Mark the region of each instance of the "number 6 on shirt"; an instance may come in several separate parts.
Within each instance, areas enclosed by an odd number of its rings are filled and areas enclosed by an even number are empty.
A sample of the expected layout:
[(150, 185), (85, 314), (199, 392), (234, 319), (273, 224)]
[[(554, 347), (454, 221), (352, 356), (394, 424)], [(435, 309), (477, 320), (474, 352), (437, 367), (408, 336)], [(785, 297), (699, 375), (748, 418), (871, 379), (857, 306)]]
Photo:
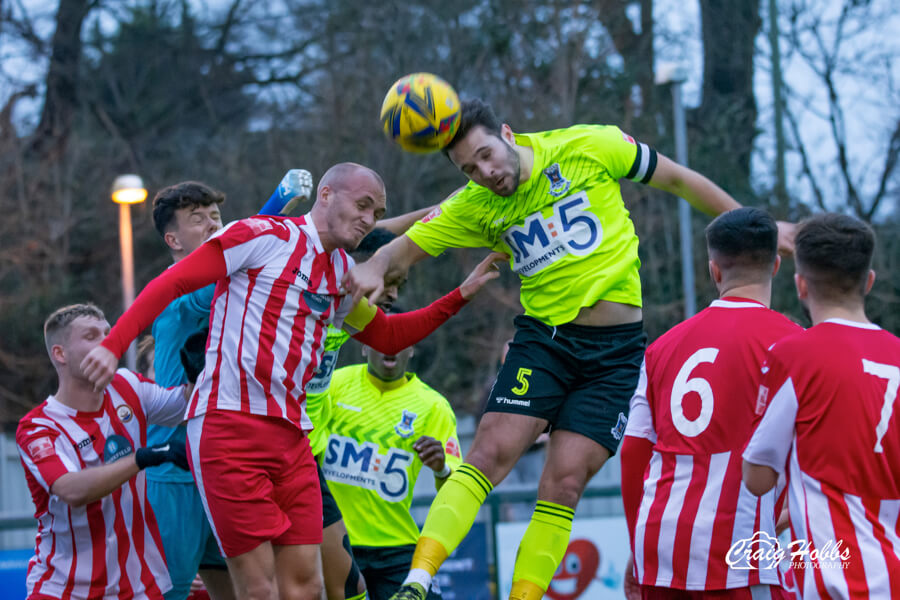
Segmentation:
[[(712, 388), (709, 382), (700, 377), (689, 378), (690, 373), (699, 365), (705, 363), (713, 364), (720, 351), (716, 348), (709, 347), (698, 350), (687, 359), (679, 371), (673, 383), (670, 400), (670, 408), (674, 425), (681, 434), (687, 437), (695, 437), (704, 431), (709, 425), (711, 421), (714, 407), (714, 397)], [(683, 399), (689, 392), (695, 392), (700, 396), (701, 402), (700, 414), (692, 421), (684, 414), (683, 405)]]

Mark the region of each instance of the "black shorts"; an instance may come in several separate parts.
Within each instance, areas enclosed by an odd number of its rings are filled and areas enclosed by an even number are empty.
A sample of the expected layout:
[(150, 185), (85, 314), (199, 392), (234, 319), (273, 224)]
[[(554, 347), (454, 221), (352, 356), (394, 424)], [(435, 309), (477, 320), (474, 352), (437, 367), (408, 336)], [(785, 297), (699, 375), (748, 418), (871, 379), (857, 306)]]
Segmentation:
[(323, 529), (343, 519), (342, 515), (335, 499), (329, 489), (323, 472), (321, 466), (317, 465), (322, 498), (323, 516)]
[(568, 324), (551, 327), (533, 318), (521, 315), (515, 318), (516, 332), (505, 361), (492, 388), (485, 412), (506, 412), (547, 419), (552, 428), (576, 432), (597, 442), (615, 454), (626, 425), (630, 401), (638, 382), (646, 341), (641, 322), (620, 325), (599, 327)]
[[(373, 600), (388, 600), (401, 586), (409, 571), (415, 549), (415, 545), (401, 546), (377, 547), (352, 546), (354, 557), (365, 580), (369, 598)], [(429, 591), (426, 600), (443, 600), (436, 582)]]

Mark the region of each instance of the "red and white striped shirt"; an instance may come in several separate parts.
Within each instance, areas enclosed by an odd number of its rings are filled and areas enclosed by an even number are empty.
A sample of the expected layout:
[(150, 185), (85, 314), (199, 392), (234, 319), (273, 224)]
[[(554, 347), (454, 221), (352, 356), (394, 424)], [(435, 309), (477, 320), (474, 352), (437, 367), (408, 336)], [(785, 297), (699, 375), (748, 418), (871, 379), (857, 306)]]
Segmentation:
[(163, 388), (127, 370), (120, 369), (104, 392), (102, 408), (95, 412), (80, 412), (61, 403), (52, 396), (27, 414), (19, 423), (16, 439), (38, 521), (35, 555), (30, 562), (27, 575), (28, 597), (48, 597), (64, 599), (160, 598), (171, 586), (155, 519), (146, 497), (145, 476), (143, 470), (107, 497), (80, 507), (69, 506), (49, 490), (54, 482), (65, 474), (107, 464), (146, 445), (147, 423), (174, 426), (182, 421), (186, 403), (183, 387)]
[(198, 379), (188, 412), (188, 419), (204, 414), (209, 410), (227, 410), (286, 419), (306, 430), (313, 429), (305, 410), (305, 385), (317, 371), (323, 352), (327, 325), (340, 327), (352, 307), (352, 298), (339, 292), (340, 280), (354, 263), (344, 250), (325, 251), (309, 214), (299, 218), (254, 217), (231, 223), (212, 237), (223, 250), (228, 276), (217, 284), (211, 315), (205, 369)]
[(787, 471), (789, 512), (794, 546), (786, 551), (817, 551), (792, 555), (794, 577), (801, 597), (900, 598), (900, 426), (896, 414), (900, 373), (900, 339), (874, 325), (835, 319), (823, 322), (798, 335), (780, 341), (769, 354), (758, 396), (765, 412), (743, 456), (750, 463), (768, 466), (780, 473)]
[(775, 567), (733, 558), (731, 566), (727, 560), (732, 545), (761, 531), (774, 538), (774, 492), (757, 499), (741, 483), (741, 450), (751, 434), (760, 369), (767, 349), (777, 340), (802, 328), (758, 302), (736, 298), (717, 300), (711, 306), (667, 332), (648, 348), (631, 408), (625, 435), (643, 438), (654, 444), (649, 464), (643, 472), (629, 472), (623, 461), (623, 478), (643, 478), (643, 495), (630, 518), (635, 524), (633, 546), (637, 581), (641, 584), (689, 590), (713, 590), (779, 583)]

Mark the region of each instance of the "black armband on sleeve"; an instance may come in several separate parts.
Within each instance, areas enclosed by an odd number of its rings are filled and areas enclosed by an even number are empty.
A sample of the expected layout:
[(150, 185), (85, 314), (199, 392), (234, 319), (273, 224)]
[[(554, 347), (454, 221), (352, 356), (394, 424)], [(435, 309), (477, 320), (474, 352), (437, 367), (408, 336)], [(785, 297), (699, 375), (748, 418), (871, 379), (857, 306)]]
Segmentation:
[(646, 144), (640, 142), (636, 142), (637, 148), (637, 152), (634, 163), (626, 176), (627, 179), (646, 184), (650, 181), (657, 165), (657, 152)]

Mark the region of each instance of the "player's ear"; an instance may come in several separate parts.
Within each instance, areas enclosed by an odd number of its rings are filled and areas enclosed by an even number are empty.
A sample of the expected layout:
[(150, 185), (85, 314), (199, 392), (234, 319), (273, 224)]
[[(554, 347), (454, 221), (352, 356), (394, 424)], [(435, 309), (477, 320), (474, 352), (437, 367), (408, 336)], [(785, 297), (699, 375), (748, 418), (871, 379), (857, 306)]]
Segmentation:
[(55, 363), (66, 364), (65, 351), (60, 344), (53, 344), (50, 349), (50, 355), (52, 359)]
[(708, 260), (709, 273), (711, 278), (714, 283), (718, 286), (722, 281), (722, 277), (723, 277), (721, 269), (717, 263), (712, 259)]
[(501, 136), (505, 141), (511, 145), (515, 145), (515, 136), (511, 128), (508, 124), (504, 123), (501, 126)]
[(313, 208), (319, 207), (318, 211), (323, 208), (327, 208), (330, 204), (333, 191), (328, 184), (324, 184), (317, 191), (317, 193)]
[(867, 295), (871, 290), (873, 286), (876, 279), (876, 274), (874, 270), (870, 269), (868, 273), (864, 290), (864, 295)]
[(180, 251), (184, 249), (177, 236), (173, 231), (169, 231), (164, 234), (164, 241), (172, 251)]
[(808, 283), (806, 279), (799, 273), (795, 273), (794, 278), (795, 286), (797, 291), (797, 295), (798, 299), (803, 300), (807, 299), (808, 295)]
[(772, 272), (772, 277), (774, 277), (777, 273), (781, 265), (781, 256), (776, 254), (776, 255)]

